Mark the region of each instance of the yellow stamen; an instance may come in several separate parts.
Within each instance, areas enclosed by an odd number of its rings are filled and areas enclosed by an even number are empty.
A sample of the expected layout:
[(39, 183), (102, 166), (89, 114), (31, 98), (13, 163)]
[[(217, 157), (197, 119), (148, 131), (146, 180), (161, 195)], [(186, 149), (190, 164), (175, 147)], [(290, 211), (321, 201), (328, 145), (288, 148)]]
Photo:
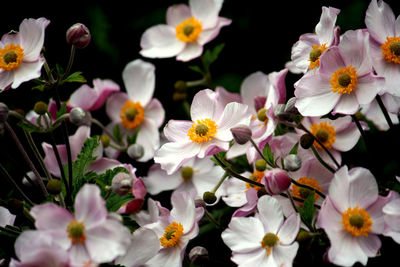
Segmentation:
[[(301, 199), (306, 200), (312, 191), (306, 188), (301, 187), (293, 184), (292, 187), (292, 194), (293, 196)], [(296, 180), (296, 181), (301, 184), (310, 186), (311, 187), (319, 191), (322, 191), (322, 189), (319, 185), (318, 181), (316, 179), (307, 177), (302, 177)], [(314, 198), (316, 201), (319, 197), (319, 195), (315, 193)]]
[(0, 48), (0, 68), (6, 71), (10, 71), (11, 70), (19, 67), (23, 60), (24, 56), (24, 50), (19, 46), (12, 43), (2, 48)]
[(165, 231), (163, 236), (160, 238), (159, 239), (163, 247), (167, 248), (175, 246), (179, 241), (181, 236), (182, 236), (184, 230), (182, 224), (175, 222), (174, 222), (169, 225), (165, 227)]
[(310, 52), (309, 57), (310, 64), (309, 65), (309, 69), (313, 69), (320, 66), (320, 57), (324, 52), (327, 49), (326, 44), (325, 42), (324, 44), (320, 45), (313, 44), (312, 49)]
[(175, 27), (176, 31), (176, 36), (180, 41), (187, 42), (195, 42), (202, 31), (202, 25), (196, 18), (192, 17), (184, 21), (180, 24)]
[(350, 65), (350, 66), (345, 67), (339, 69), (334, 72), (330, 78), (330, 82), (331, 86), (330, 86), (333, 92), (337, 92), (339, 94), (349, 94), (356, 88), (358, 81), (358, 76), (355, 68)]
[(72, 244), (79, 243), (84, 243), (85, 239), (86, 238), (84, 233), (85, 227), (83, 223), (75, 220), (72, 220), (69, 224), (67, 228), (68, 236), (71, 239), (72, 243)]
[(342, 214), (342, 223), (344, 227), (344, 229), (348, 231), (350, 233), (355, 236), (368, 236), (368, 233), (371, 232), (371, 227), (373, 223), (368, 212), (361, 208), (361, 209), (357, 206), (353, 208), (349, 208), (343, 213)]
[(276, 235), (272, 233), (267, 233), (263, 238), (261, 242), (262, 247), (267, 250), (267, 255), (270, 255), (274, 246), (279, 242), (279, 237)]
[(215, 122), (210, 119), (203, 119), (201, 120), (197, 120), (197, 122), (193, 122), (192, 126), (189, 130), (188, 132), (189, 140), (190, 138), (193, 142), (200, 143), (211, 141), (213, 139), (217, 132), (217, 126)]
[(400, 37), (387, 37), (385, 43), (381, 45), (381, 49), (382, 54), (387, 62), (398, 64), (400, 63)]
[[(336, 136), (336, 132), (334, 128), (330, 123), (331, 122), (323, 122), (319, 123), (315, 123), (311, 125), (311, 132), (325, 147), (329, 149), (331, 148), (333, 143), (335, 143)], [(322, 148), (317, 141), (314, 141), (314, 146), (320, 149), (322, 149)]]
[[(260, 171), (256, 170), (250, 175), (249, 179), (250, 179), (256, 182), (261, 183), (261, 181), (264, 176), (264, 171)], [(261, 189), (261, 188), (252, 184), (248, 183), (246, 183), (246, 190), (252, 187), (257, 191)]]
[(140, 103), (131, 101), (126, 101), (122, 108), (121, 109), (120, 113), (120, 117), (122, 120), (122, 124), (125, 128), (129, 129), (133, 129), (138, 126), (143, 122), (144, 118), (144, 110)]

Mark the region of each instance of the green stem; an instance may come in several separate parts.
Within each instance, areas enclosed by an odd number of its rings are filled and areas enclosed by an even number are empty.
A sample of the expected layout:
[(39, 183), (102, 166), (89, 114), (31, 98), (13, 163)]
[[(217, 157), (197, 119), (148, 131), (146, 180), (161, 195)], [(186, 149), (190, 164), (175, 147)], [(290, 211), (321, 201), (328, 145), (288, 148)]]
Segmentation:
[(367, 143), (367, 137), (364, 130), (363, 129), (359, 121), (355, 115), (351, 115), (351, 116), (357, 127), (363, 139), (365, 144)]
[(205, 214), (210, 221), (217, 227), (215, 228), (220, 228), (220, 225), (215, 219), (209, 211), (205, 208), (204, 207)]
[(1, 231), (14, 235), (18, 236), (22, 233), (17, 231), (4, 227), (0, 226), (0, 231)]
[(114, 136), (101, 122), (94, 118), (91, 118), (91, 122), (93, 123), (102, 129), (103, 132), (112, 139), (115, 143), (119, 145), (123, 145), (122, 142), (118, 141)]
[(311, 148), (314, 155), (319, 162), (332, 173), (333, 173), (337, 172), (321, 158), (316, 149), (312, 144)]
[(223, 176), (222, 176), (217, 185), (213, 188), (211, 192), (214, 193), (215, 193), (225, 180), (229, 175), (227, 171), (226, 170)]
[(267, 164), (266, 168), (267, 166), (267, 170), (268, 169), (270, 170), (274, 168), (274, 167), (270, 165), (270, 164), (263, 154), (261, 150), (259, 148), (255, 142), (251, 137), (250, 140), (249, 140), (258, 153)]
[(312, 226), (307, 223), (307, 222), (299, 212), (294, 202), (293, 196), (291, 194), (287, 189), (286, 193), (288, 196), (290, 200), (292, 206), (294, 210), (298, 213), (299, 213), (301, 220), (311, 231), (315, 232), (315, 231)]

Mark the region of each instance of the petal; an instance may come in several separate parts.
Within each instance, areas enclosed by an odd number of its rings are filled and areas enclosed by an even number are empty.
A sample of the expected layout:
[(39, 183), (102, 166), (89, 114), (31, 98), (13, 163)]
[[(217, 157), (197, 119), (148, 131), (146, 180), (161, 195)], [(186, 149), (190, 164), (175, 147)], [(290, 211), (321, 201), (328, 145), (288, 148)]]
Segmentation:
[(52, 203), (46, 203), (40, 205), (34, 206), (30, 211), (31, 216), (35, 219), (35, 227), (40, 230), (55, 230), (66, 231), (68, 225), (70, 221), (74, 219), (73, 215), (67, 210)]
[(10, 213), (9, 210), (1, 206), (0, 207), (0, 226), (5, 227), (7, 225), (13, 225), (15, 220), (16, 216)]
[(145, 114), (146, 120), (150, 120), (158, 127), (160, 127), (164, 121), (165, 117), (165, 112), (161, 103), (158, 99), (153, 98), (147, 105), (145, 108)]
[(344, 94), (339, 96), (339, 100), (335, 106), (333, 110), (333, 114), (339, 113), (340, 114), (352, 115), (356, 113), (360, 107), (360, 105), (357, 100), (356, 96), (353, 94)]
[(368, 104), (372, 102), (375, 98), (378, 92), (382, 89), (383, 89), (385, 80), (383, 77), (378, 77), (370, 73), (370, 74), (358, 79), (357, 89), (356, 87), (355, 93), (358, 103), (363, 104)]
[(260, 71), (253, 73), (246, 77), (243, 82), (240, 89), (243, 100), (243, 103), (246, 104), (250, 107), (252, 112), (257, 112), (254, 107), (254, 99), (258, 96), (262, 96), (266, 97), (267, 95), (267, 88), (269, 85), (269, 80), (267, 75)]
[(106, 105), (106, 112), (108, 116), (112, 122), (117, 123), (121, 121), (120, 115), (121, 109), (125, 103), (125, 102), (130, 100), (128, 94), (122, 92), (118, 92), (113, 94), (108, 98)]
[(172, 220), (181, 223), (183, 227), (183, 234), (187, 233), (193, 228), (195, 223), (196, 223), (195, 218), (196, 213), (195, 212), (195, 206), (193, 198), (189, 192), (177, 192), (171, 195), (171, 199), (172, 209), (170, 215)]
[(342, 214), (337, 209), (332, 201), (330, 196), (327, 196), (322, 205), (318, 215), (318, 227), (320, 227), (326, 230), (333, 231), (339, 231), (343, 229), (342, 218)]
[(18, 68), (14, 70), (14, 80), (12, 86), (14, 89), (20, 86), (21, 83), (34, 79), (39, 78), (41, 74), (41, 69), (45, 61), (44, 59), (40, 58), (39, 60), (31, 62), (22, 62), (22, 63)]
[(205, 29), (211, 28), (216, 26), (219, 12), (222, 7), (223, 0), (189, 0), (189, 5), (191, 9), (193, 16), (197, 18), (202, 24), (202, 28)]
[(284, 220), (283, 215), (282, 208), (277, 200), (270, 196), (267, 195), (260, 197), (257, 206), (258, 210), (260, 219), (263, 224), (266, 233), (272, 233), (276, 234), (280, 228)]
[(355, 123), (350, 123), (347, 128), (336, 132), (336, 137), (335, 141), (332, 145), (332, 148), (343, 152), (351, 150), (357, 143), (360, 137), (360, 132), (356, 126)]
[(217, 122), (218, 126), (218, 131), (216, 135), (217, 139), (225, 141), (230, 141), (233, 137), (230, 129), (240, 124), (249, 124), (251, 116), (247, 105), (233, 102), (227, 104), (225, 108), (219, 121)]
[(12, 71), (0, 71), (0, 93), (5, 90), (9, 89), (9, 88), (13, 82), (14, 78), (14, 72)]
[(341, 12), (337, 9), (330, 7), (322, 7), (322, 12), (319, 23), (315, 26), (315, 31), (321, 44), (325, 43), (329, 46), (330, 46), (333, 40), (334, 34), (333, 35), (335, 25), (336, 23), (337, 15)]
[(293, 261), (296, 256), (299, 246), (300, 245), (296, 242), (288, 246), (284, 246), (280, 245), (275, 246), (273, 250), (272, 251), (272, 257), (277, 267), (278, 266), (288, 266), (292, 265)]
[(28, 61), (30, 62), (38, 60), (40, 56), (41, 51), (43, 47), (44, 39), (44, 33), (45, 29), (50, 22), (50, 21), (44, 18), (40, 18), (38, 19), (24, 19), (20, 25), (19, 30), (20, 37), (21, 41), (21, 46), (24, 50), (24, 61)]
[(180, 61), (189, 61), (200, 56), (202, 56), (201, 55), (203, 51), (203, 46), (196, 42), (192, 42), (190, 43), (186, 43), (186, 44), (183, 50), (177, 55), (176, 59)]
[(282, 244), (287, 245), (291, 244), (296, 238), (300, 228), (300, 217), (299, 213), (295, 212), (293, 212), (285, 221), (283, 224), (280, 228), (277, 234), (279, 238), (279, 240)]
[(367, 27), (369, 32), (374, 39), (382, 44), (386, 41), (386, 37), (395, 36), (395, 17), (393, 12), (389, 5), (382, 1), (376, 2), (378, 1), (374, 0), (370, 2), (370, 3), (366, 12), (365, 23)]
[(232, 21), (231, 20), (226, 18), (218, 17), (217, 21), (217, 25), (213, 28), (203, 30), (199, 35), (197, 41), (200, 45), (203, 45), (211, 41), (217, 37), (222, 27), (230, 25)]
[(170, 6), (167, 10), (166, 19), (168, 25), (174, 27), (180, 24), (185, 20), (186, 20), (191, 17), (192, 17), (191, 11), (188, 5), (184, 4), (176, 4), (178, 5), (174, 5)]
[(208, 118), (217, 122), (216, 119), (219, 118), (220, 114), (218, 114), (217, 109), (218, 111), (217, 106), (216, 93), (213, 91), (209, 89), (204, 89), (195, 94), (193, 98), (190, 110), (191, 118), (193, 122), (199, 120)]
[(348, 194), (349, 204), (350, 207), (354, 207), (357, 205), (361, 208), (366, 208), (376, 201), (378, 198), (378, 186), (376, 181), (372, 173), (367, 169), (360, 167), (356, 167), (351, 169), (348, 174), (350, 181), (350, 185)]
[(162, 249), (152, 258), (147, 262), (146, 261), (145, 266), (151, 267), (168, 266), (181, 266), (183, 259), (183, 252), (184, 252), (187, 245), (187, 242), (186, 244), (182, 244), (178, 247), (174, 247), (163, 249)]
[[(328, 93), (301, 98), (297, 98), (295, 105), (296, 107), (303, 116), (322, 116), (328, 114), (335, 106), (339, 100), (341, 96), (331, 91), (326, 92)], [(316, 89), (318, 88), (313, 88)]]
[(253, 251), (248, 252), (244, 253), (233, 253), (231, 259), (234, 263), (238, 264), (238, 266), (253, 266), (264, 267), (275, 266), (273, 260), (273, 258), (268, 256), (266, 252), (268, 251), (261, 247), (260, 248)]
[(159, 148), (160, 144), (160, 140), (159, 135), (158, 128), (152, 121), (148, 120), (144, 120), (140, 126), (139, 131), (137, 135), (136, 143), (142, 145), (144, 149), (144, 153), (142, 157), (138, 159), (136, 159), (140, 162), (146, 162), (151, 159), (154, 155), (156, 150)]
[(152, 195), (156, 195), (163, 191), (166, 191), (176, 189), (183, 181), (182, 177), (180, 172), (177, 172), (170, 175), (167, 175), (166, 171), (162, 170), (160, 164), (153, 164), (148, 171), (147, 177), (142, 178), (144, 183), (145, 183), (147, 191)]
[(100, 190), (97, 185), (89, 184), (85, 184), (80, 190), (77, 195), (75, 199), (74, 207), (75, 211), (75, 216), (78, 221), (83, 222), (86, 228), (88, 229), (104, 222), (107, 216), (107, 210), (105, 207), (105, 203), (104, 199), (100, 195)]
[(320, 67), (319, 72), (323, 74), (328, 75), (329, 77), (337, 70), (341, 68), (346, 66), (346, 64), (343, 59), (343, 57), (341, 51), (338, 46), (334, 46), (329, 48), (320, 56)]
[(91, 112), (92, 111), (96, 110), (102, 107), (109, 96), (111, 94), (114, 92), (120, 91), (120, 86), (111, 80), (105, 79), (107, 80), (98, 79), (94, 79), (93, 82), (94, 89), (97, 93), (97, 97), (95, 102), (91, 108)]
[(330, 198), (333, 202), (334, 207), (341, 213), (345, 212), (350, 206), (349, 203), (350, 180), (350, 178), (348, 174), (348, 168), (346, 165), (337, 170), (329, 188), (329, 196)]
[(193, 122), (189, 121), (173, 120), (169, 120), (163, 131), (165, 136), (169, 141), (174, 142), (184, 142), (185, 140), (189, 141), (188, 135), (188, 131), (191, 127)]
[(90, 87), (88, 85), (84, 84), (70, 95), (69, 104), (73, 107), (79, 107), (86, 111), (89, 111), (95, 102), (97, 98), (97, 94), (95, 90), (94, 90)]

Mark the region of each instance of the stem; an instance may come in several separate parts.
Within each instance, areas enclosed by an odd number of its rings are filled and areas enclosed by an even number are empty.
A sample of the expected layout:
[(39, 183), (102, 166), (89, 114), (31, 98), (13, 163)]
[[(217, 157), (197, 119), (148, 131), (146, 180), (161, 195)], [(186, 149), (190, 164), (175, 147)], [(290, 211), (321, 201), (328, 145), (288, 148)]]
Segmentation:
[(286, 192), (286, 193), (288, 196), (290, 200), (292, 206), (297, 213), (299, 213), (301, 220), (310, 230), (314, 232), (314, 230), (312, 226), (308, 224), (301, 214), (299, 212), (294, 202), (294, 201), (293, 197), (289, 191), (288, 189)]
[(100, 127), (106, 135), (108, 135), (113, 141), (119, 145), (122, 145), (122, 142), (119, 142), (114, 136), (101, 122), (94, 118), (91, 118), (91, 122)]
[(362, 137), (366, 145), (367, 141), (367, 137), (364, 130), (363, 129), (359, 121), (355, 115), (351, 115), (352, 118), (361, 134)]
[(14, 117), (23, 121), (29, 125), (31, 127), (35, 129), (35, 131), (42, 132), (43, 132), (43, 129), (34, 124), (25, 118), (24, 116), (17, 112), (12, 110), (11, 111), (10, 109), (8, 114)]
[(265, 157), (262, 152), (252, 138), (251, 137), (249, 141), (252, 143), (253, 146), (262, 158), (267, 164), (267, 169), (271, 169), (270, 170), (274, 167), (272, 166), (270, 166), (268, 161)]
[(18, 236), (22, 233), (11, 229), (0, 226), (0, 231), (1, 231), (14, 235)]
[(194, 81), (187, 81), (186, 84), (187, 87), (193, 87), (202, 85), (206, 85), (207, 83), (207, 79), (205, 78), (202, 79)]
[(333, 173), (337, 172), (328, 164), (322, 159), (313, 145), (312, 144), (311, 148), (314, 155), (319, 162), (332, 173)]
[(191, 117), (190, 114), (190, 106), (187, 100), (184, 100), (182, 104), (183, 106), (183, 108), (185, 112), (189, 118)]
[(208, 218), (216, 227), (216, 228), (220, 228), (220, 225), (215, 219), (209, 211), (205, 208), (204, 207), (205, 214)]
[(392, 120), (391, 120), (388, 112), (384, 105), (380, 96), (378, 95), (376, 95), (376, 100), (380, 108), (383, 113), (386, 120), (390, 128), (393, 128), (394, 125), (393, 124)]
[(226, 171), (222, 177), (219, 181), (217, 185), (213, 188), (211, 192), (214, 193), (215, 193), (225, 180), (229, 175), (227, 171)]
[(323, 198), (325, 199), (326, 198), (325, 194), (324, 194), (321, 192), (310, 186), (303, 184), (299, 183), (293, 179), (291, 178), (290, 178), (292, 183), (297, 186), (300, 187), (306, 188), (307, 189), (313, 191), (319, 195)]
[(72, 45), (71, 48), (70, 56), (66, 69), (65, 73), (63, 75), (61, 80), (66, 76), (68, 75), (71, 69), (74, 59), (76, 49), (74, 45)]

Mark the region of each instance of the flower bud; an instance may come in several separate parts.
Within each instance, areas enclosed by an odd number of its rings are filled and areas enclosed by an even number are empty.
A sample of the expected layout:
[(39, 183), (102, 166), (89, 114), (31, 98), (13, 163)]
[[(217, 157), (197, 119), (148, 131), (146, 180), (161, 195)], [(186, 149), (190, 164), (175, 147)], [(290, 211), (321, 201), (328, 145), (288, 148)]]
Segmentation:
[(8, 114), (9, 110), (7, 105), (1, 102), (0, 103), (0, 123), (2, 123), (6, 121), (8, 117)]
[(307, 133), (303, 135), (302, 135), (300, 139), (300, 144), (302, 148), (307, 149), (308, 149), (313, 145), (314, 141), (315, 140), (313, 135)]
[(261, 172), (266, 170), (267, 164), (265, 160), (263, 159), (258, 159), (255, 163), (255, 167), (257, 171), (261, 171)]
[(61, 193), (62, 189), (62, 184), (60, 180), (58, 179), (53, 179), (49, 180), (46, 186), (47, 191), (51, 194), (56, 195), (60, 193)]
[(208, 250), (206, 248), (199, 246), (195, 246), (197, 247), (193, 247), (189, 253), (189, 259), (191, 262), (193, 264), (202, 266), (206, 264), (209, 260)]
[(104, 148), (108, 147), (109, 146), (111, 141), (110, 142), (110, 137), (107, 135), (101, 135), (100, 137), (100, 141), (101, 141)]
[(142, 145), (136, 143), (131, 145), (130, 145), (127, 150), (127, 153), (129, 157), (136, 160), (137, 159), (141, 158), (144, 154), (144, 149)]
[(40, 115), (44, 115), (48, 110), (48, 106), (45, 102), (41, 101), (39, 101), (35, 103), (34, 108), (34, 112), (35, 112)]
[(75, 124), (76, 125), (82, 125), (84, 123), (85, 119), (86, 113), (83, 109), (79, 107), (76, 107), (72, 109), (69, 114), (70, 114), (70, 119), (71, 123)]
[(284, 104), (278, 104), (274, 109), (274, 113), (277, 118), (282, 121), (286, 121), (290, 119), (290, 114), (285, 111), (286, 105)]
[(295, 97), (291, 97), (287, 102), (285, 108), (285, 110), (283, 110), (287, 113), (294, 114), (299, 114), (299, 113), (296, 107), (295, 106), (296, 99)]
[(133, 185), (133, 180), (131, 176), (129, 174), (121, 172), (114, 176), (114, 177), (112, 180), (111, 187), (114, 192), (121, 196), (127, 194), (131, 189)]
[(181, 93), (186, 93), (187, 87), (187, 86), (186, 82), (182, 80), (179, 80), (175, 82), (174, 87), (176, 91), (176, 92)]
[(284, 159), (284, 164), (285, 170), (290, 171), (296, 171), (300, 169), (302, 165), (302, 161), (300, 157), (298, 155), (294, 154), (288, 154)]
[(244, 125), (240, 125), (230, 129), (231, 132), (235, 141), (236, 142), (241, 145), (245, 144), (246, 143), (251, 139), (252, 135), (251, 129), (248, 126)]
[(76, 23), (69, 28), (66, 33), (66, 37), (67, 43), (72, 45), (76, 47), (77, 48), (84, 48), (90, 43), (91, 39), (91, 35), (88, 28), (83, 24), (79, 23)]
[(207, 192), (204, 192), (203, 196), (203, 200), (208, 204), (212, 204), (216, 202), (217, 198), (215, 195), (215, 193), (209, 191), (205, 191)]
[(178, 92), (174, 92), (173, 95), (173, 101), (177, 101), (176, 102), (185, 100), (187, 98), (187, 94), (185, 93)]
[(269, 193), (272, 195), (279, 194), (287, 190), (291, 184), (291, 181), (286, 171), (279, 169), (275, 169), (265, 172), (265, 177), (262, 181), (264, 184), (267, 191)]

